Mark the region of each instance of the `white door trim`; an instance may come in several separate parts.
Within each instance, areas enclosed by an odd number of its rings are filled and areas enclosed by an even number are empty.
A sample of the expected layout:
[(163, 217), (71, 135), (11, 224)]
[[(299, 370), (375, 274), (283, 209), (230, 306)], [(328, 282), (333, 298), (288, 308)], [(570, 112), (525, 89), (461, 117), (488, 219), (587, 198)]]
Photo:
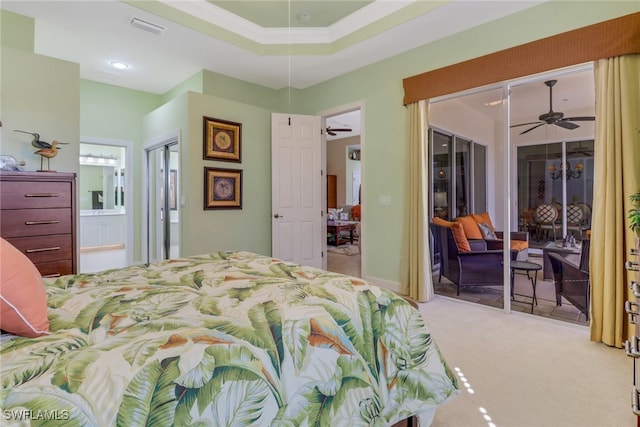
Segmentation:
[[(322, 119), (322, 123), (323, 129), (326, 129), (326, 118), (356, 110), (360, 110), (360, 139), (361, 151), (360, 155), (361, 165), (361, 223), (360, 250), (361, 274), (362, 278), (366, 278), (366, 257), (365, 255), (366, 247), (365, 243), (367, 234), (363, 231), (366, 229), (366, 209), (367, 203), (366, 198), (365, 169), (366, 165), (365, 134), (365, 105), (364, 101), (358, 101), (353, 103), (318, 112)], [(322, 169), (324, 172), (324, 182), (323, 187), (326, 192), (326, 172), (327, 168), (326, 161), (326, 139), (324, 139), (322, 146)], [(326, 269), (327, 250), (326, 245), (326, 237), (325, 237), (323, 249), (324, 257), (324, 264), (323, 268)], [(323, 194), (323, 211), (327, 213), (326, 200), (326, 194)], [(324, 226), (323, 235), (326, 236), (326, 221), (324, 221)]]
[[(85, 143), (99, 145), (116, 146), (125, 148), (125, 189), (129, 189), (125, 193), (125, 205), (126, 231), (125, 258), (127, 266), (133, 265), (134, 243), (133, 235), (135, 212), (133, 201), (133, 191), (134, 186), (133, 171), (134, 167), (133, 154), (133, 148), (134, 146), (133, 141), (91, 137), (80, 137), (80, 143)], [(81, 248), (80, 239), (80, 232), (77, 233), (77, 247)]]
[[(179, 128), (159, 136), (152, 138), (143, 144), (142, 150), (141, 167), (142, 174), (141, 179), (142, 205), (141, 226), (142, 224), (141, 237), (141, 256), (144, 264), (148, 259), (148, 239), (149, 235), (148, 230), (149, 224), (149, 220), (148, 216), (149, 212), (148, 206), (149, 202), (148, 155), (151, 150), (167, 145), (178, 144), (180, 147), (181, 139), (181, 132)], [(179, 184), (182, 179), (178, 178)], [(180, 174), (182, 168), (180, 168)]]

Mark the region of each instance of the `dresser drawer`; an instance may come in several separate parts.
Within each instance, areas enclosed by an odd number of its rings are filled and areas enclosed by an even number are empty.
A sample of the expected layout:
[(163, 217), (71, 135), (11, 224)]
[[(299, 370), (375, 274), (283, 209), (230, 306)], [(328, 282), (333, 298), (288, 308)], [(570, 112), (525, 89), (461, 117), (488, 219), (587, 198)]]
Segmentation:
[(33, 237), (22, 237), (5, 239), (30, 258), (33, 263), (38, 263), (62, 260), (70, 260), (73, 258), (72, 245), (72, 234), (57, 235)]
[(35, 263), (35, 265), (38, 269), (40, 273), (43, 277), (57, 277), (65, 275), (72, 274), (72, 264), (71, 260), (61, 260), (59, 261), (55, 261), (43, 263)]
[(0, 183), (0, 206), (4, 209), (45, 208), (60, 208), (71, 207), (72, 184), (69, 182), (44, 182), (4, 181)]
[(0, 233), (4, 238), (34, 236), (57, 234), (69, 234), (72, 232), (71, 221), (72, 213), (70, 208), (54, 208), (50, 209), (26, 209), (4, 210), (0, 211), (1, 218), (0, 229)]

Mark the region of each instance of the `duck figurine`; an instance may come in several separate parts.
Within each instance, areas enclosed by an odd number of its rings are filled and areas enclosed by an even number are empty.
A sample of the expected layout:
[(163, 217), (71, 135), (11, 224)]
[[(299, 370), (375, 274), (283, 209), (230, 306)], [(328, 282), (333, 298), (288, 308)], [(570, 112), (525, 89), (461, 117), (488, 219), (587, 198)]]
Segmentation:
[(46, 142), (40, 140), (40, 136), (38, 133), (30, 132), (19, 130), (14, 131), (29, 134), (33, 136), (31, 143), (35, 148), (39, 149), (33, 153), (41, 155), (41, 166), (40, 170), (43, 170), (43, 160), (46, 156), (48, 164), (48, 170), (50, 170), (50, 159), (56, 156), (59, 149), (62, 149), (57, 145), (64, 144), (69, 144), (67, 143), (63, 143), (55, 140), (51, 143)]

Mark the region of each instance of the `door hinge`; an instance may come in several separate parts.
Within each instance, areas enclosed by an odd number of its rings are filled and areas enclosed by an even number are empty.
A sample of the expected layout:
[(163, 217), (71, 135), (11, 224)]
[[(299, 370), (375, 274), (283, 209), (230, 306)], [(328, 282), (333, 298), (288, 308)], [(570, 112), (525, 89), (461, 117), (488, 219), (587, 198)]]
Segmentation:
[(321, 219), (323, 216), (324, 212), (321, 210)]
[(321, 251), (321, 258), (324, 258), (324, 251)]

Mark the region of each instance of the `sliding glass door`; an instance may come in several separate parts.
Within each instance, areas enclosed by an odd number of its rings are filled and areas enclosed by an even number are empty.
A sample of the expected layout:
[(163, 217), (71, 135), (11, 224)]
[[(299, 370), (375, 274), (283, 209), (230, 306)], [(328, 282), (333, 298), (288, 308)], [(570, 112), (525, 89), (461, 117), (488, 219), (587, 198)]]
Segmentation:
[(484, 212), (486, 208), (486, 147), (467, 139), (435, 129), (431, 129), (430, 133), (432, 160), (432, 189), (431, 215), (435, 217), (450, 220), (456, 217), (478, 212)]
[(179, 173), (179, 157), (178, 150), (179, 146), (177, 141), (147, 149), (147, 180), (148, 184), (147, 195), (147, 262), (155, 262), (180, 257), (180, 232)]
[(533, 239), (541, 244), (545, 242), (562, 239), (566, 236), (572, 236), (577, 240), (584, 238), (590, 228), (591, 220), (591, 207), (593, 203), (593, 158), (594, 152), (593, 139), (556, 142), (517, 147), (518, 220), (521, 231), (528, 231)]

